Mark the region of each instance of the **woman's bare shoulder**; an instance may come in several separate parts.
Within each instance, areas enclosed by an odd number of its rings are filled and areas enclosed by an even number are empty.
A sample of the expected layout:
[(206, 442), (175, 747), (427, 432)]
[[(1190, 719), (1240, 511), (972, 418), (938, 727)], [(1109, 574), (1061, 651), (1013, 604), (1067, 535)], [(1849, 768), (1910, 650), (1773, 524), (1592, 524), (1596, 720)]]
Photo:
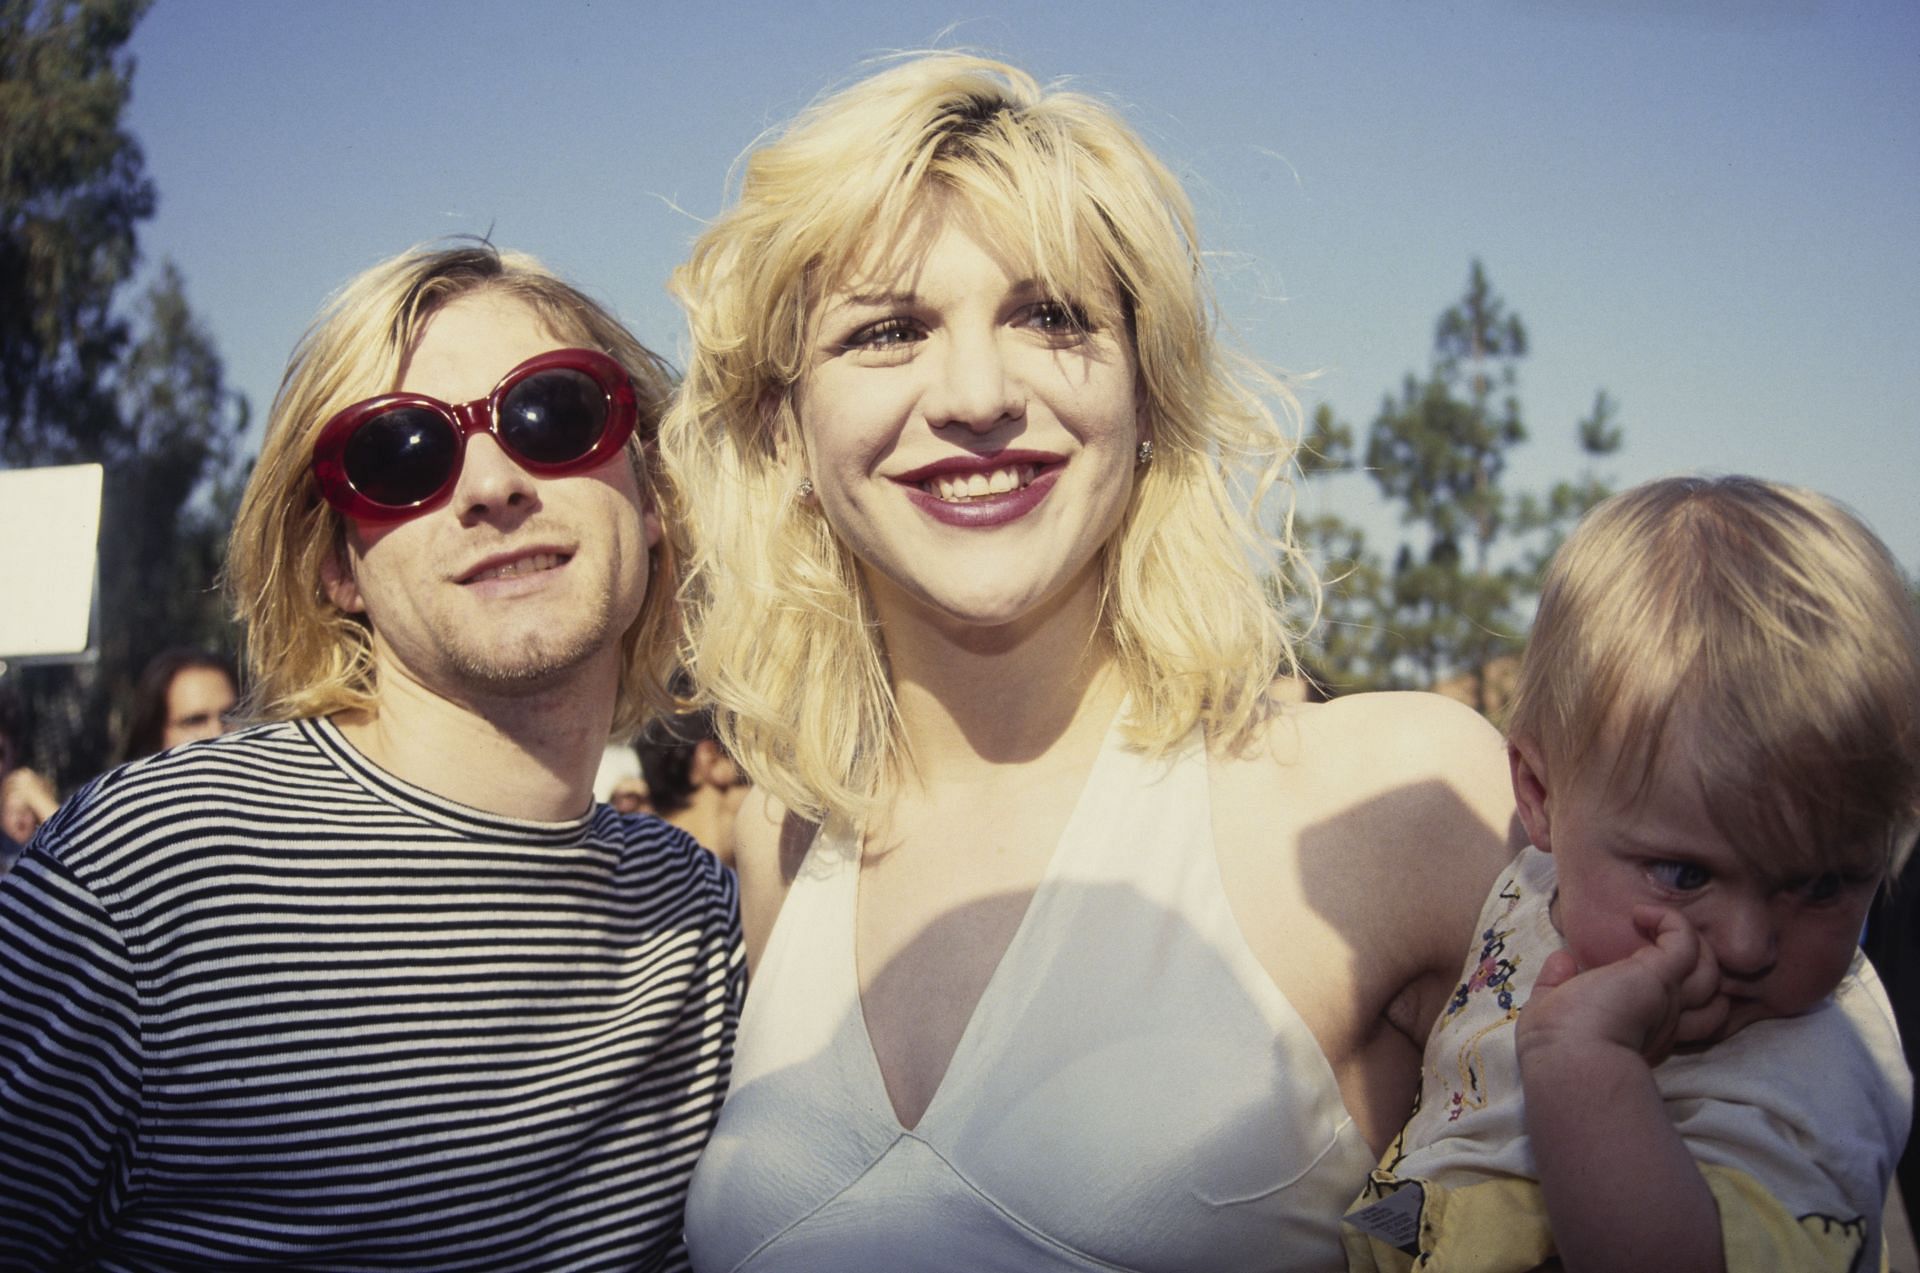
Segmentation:
[(1448, 963), (1497, 873), (1516, 851), (1514, 805), (1503, 739), (1483, 717), (1458, 702), (1430, 693), (1369, 693), (1287, 708), (1263, 726), (1264, 735), (1232, 763), (1237, 775), (1225, 786), (1244, 826), (1292, 827), (1290, 862), (1274, 862), (1307, 886), (1356, 938), (1373, 929), (1393, 932), (1401, 944), (1421, 945), (1421, 916), (1433, 916), (1438, 926), (1431, 949), (1408, 951), (1416, 967), (1433, 958)]
[(1256, 739), (1212, 764), (1217, 853), (1231, 904), (1253, 951), (1311, 1028), (1339, 1078), (1344, 1098), (1378, 1144), (1404, 1121), (1422, 1041), (1452, 984), (1481, 903), (1511, 852), (1512, 801), (1503, 741), (1489, 723), (1460, 704), (1428, 694), (1364, 695), (1285, 708), (1264, 723)]
[(1476, 786), (1494, 772), (1505, 786), (1504, 740), (1489, 722), (1464, 704), (1437, 694), (1418, 692), (1378, 692), (1352, 695), (1317, 704), (1302, 704), (1282, 712), (1266, 726), (1275, 759), (1287, 760), (1283, 746), (1294, 737), (1302, 743), (1300, 758), (1341, 768), (1359, 786), (1394, 786), (1429, 776)]

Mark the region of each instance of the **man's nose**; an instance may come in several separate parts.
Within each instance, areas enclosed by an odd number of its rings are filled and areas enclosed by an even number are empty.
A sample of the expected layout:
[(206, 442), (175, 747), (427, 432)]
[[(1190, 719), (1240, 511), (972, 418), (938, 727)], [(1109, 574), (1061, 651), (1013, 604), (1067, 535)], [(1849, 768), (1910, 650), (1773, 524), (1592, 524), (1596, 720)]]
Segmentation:
[(536, 499), (536, 479), (507, 453), (490, 433), (476, 433), (467, 437), (461, 472), (451, 501), (463, 520), (475, 520), (531, 505)]

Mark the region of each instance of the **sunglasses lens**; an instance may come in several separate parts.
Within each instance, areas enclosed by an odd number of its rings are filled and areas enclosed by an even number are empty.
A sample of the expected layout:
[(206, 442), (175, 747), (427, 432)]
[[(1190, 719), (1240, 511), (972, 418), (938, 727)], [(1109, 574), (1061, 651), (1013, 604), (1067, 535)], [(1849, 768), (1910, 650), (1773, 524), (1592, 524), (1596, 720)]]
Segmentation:
[(439, 490), (454, 469), (458, 439), (448, 422), (432, 411), (419, 408), (402, 408), (384, 412), (362, 423), (349, 438), (342, 454), (342, 464), (355, 489), (367, 498), (384, 506), (401, 508), (425, 499)]
[(556, 465), (576, 460), (589, 453), (599, 441), (606, 426), (608, 409), (605, 392), (596, 380), (582, 372), (562, 368), (537, 372), (511, 387), (501, 403), (499, 426), (502, 439), (513, 452), (535, 464)]

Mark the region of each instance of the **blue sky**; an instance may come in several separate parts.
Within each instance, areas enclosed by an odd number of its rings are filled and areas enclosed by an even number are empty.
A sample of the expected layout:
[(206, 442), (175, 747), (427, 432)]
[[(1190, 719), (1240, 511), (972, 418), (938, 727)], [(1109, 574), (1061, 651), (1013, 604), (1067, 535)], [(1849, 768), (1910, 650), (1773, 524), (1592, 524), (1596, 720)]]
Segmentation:
[[(480, 233), (535, 254), (606, 301), (648, 342), (679, 362), (682, 323), (663, 285), (699, 228), (722, 204), (729, 166), (754, 137), (881, 53), (940, 45), (984, 50), (1113, 100), (1190, 184), (1225, 315), (1242, 346), (1273, 366), (1317, 375), (1302, 391), (1363, 430), (1408, 371), (1425, 372), (1434, 322), (1479, 258), (1533, 340), (1519, 388), (1533, 439), (1516, 455), (1509, 480), (1536, 489), (1579, 467), (1572, 428), (1602, 386), (1618, 401), (1627, 447), (1601, 470), (1618, 484), (1676, 471), (1743, 471), (1816, 486), (1858, 509), (1914, 573), (1920, 559), (1920, 6), (1909, 0), (1537, 0), (1533, 3), (1103, 3), (655, 4), (323, 0), (161, 0), (135, 33), (131, 118), (162, 200), (141, 241), (149, 265), (171, 256), (261, 424), (288, 351), (329, 292), (376, 259), (441, 234)], [(1362, 480), (1346, 480), (1315, 497), (1384, 537), (1394, 529)]]

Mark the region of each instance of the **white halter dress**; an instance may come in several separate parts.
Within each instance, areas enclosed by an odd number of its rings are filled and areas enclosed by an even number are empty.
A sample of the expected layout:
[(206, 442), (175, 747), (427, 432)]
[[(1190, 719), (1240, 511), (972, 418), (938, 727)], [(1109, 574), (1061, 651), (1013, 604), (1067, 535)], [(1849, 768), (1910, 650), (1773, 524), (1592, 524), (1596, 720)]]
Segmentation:
[(818, 837), (791, 888), (749, 989), (727, 1104), (691, 1187), (687, 1234), (698, 1273), (878, 1270), (1131, 1270), (1168, 1272), (1343, 1269), (1339, 1220), (1375, 1159), (1344, 1109), (1331, 1069), (1305, 1025), (1250, 951), (1227, 902), (1214, 852), (1206, 755), (1197, 735), (1169, 761), (1150, 762), (1109, 735), (1032, 901), (966, 1028), (938, 1090), (915, 1128), (897, 1121), (863, 1021), (854, 955), (859, 836), (831, 826)]

